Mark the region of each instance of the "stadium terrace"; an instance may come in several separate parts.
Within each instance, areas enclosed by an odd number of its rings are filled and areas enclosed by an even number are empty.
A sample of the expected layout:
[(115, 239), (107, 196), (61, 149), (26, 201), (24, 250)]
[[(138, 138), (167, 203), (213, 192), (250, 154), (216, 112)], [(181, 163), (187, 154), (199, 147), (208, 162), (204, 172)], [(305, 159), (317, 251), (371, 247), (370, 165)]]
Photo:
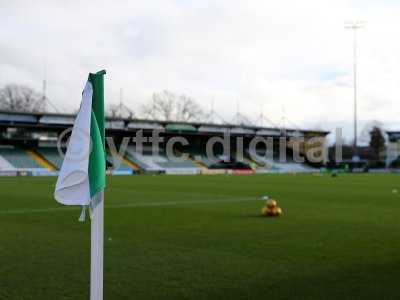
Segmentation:
[[(149, 173), (182, 174), (214, 174), (227, 173), (240, 174), (263, 173), (315, 172), (325, 163), (325, 142), (327, 131), (265, 127), (241, 125), (162, 121), (126, 118), (106, 118), (107, 169), (109, 174), (125, 175)], [(4, 175), (55, 175), (61, 167), (64, 149), (76, 116), (69, 114), (5, 112), (0, 112), (0, 133), (1, 138), (0, 159), (0, 172)]]

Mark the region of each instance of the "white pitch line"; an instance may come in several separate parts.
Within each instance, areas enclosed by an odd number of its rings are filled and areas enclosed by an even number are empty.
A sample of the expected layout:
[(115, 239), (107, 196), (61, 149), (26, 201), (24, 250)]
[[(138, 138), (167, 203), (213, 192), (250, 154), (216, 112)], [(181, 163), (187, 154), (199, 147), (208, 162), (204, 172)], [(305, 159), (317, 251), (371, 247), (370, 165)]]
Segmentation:
[(254, 198), (238, 198), (236, 199), (221, 199), (217, 200), (213, 199), (207, 200), (202, 200), (180, 201), (171, 201), (157, 202), (141, 203), (119, 204), (115, 204), (106, 206), (106, 208), (115, 208), (136, 207), (157, 206), (173, 206), (183, 204), (183, 205), (188, 204), (201, 204), (212, 203), (241, 202), (254, 201), (258, 199)]
[[(251, 198), (225, 199), (215, 200), (203, 200), (181, 201), (176, 201), (154, 202), (142, 203), (112, 204), (104, 206), (107, 209), (116, 209), (120, 208), (141, 207), (164, 206), (172, 206), (192, 204), (198, 204), (221, 203), (232, 203), (239, 202), (258, 201), (253, 197)], [(70, 210), (80, 210), (80, 207), (74, 206), (72, 207), (62, 207), (46, 208), (24, 209), (0, 210), (0, 215), (24, 214), (37, 213), (42, 213), (63, 211)]]

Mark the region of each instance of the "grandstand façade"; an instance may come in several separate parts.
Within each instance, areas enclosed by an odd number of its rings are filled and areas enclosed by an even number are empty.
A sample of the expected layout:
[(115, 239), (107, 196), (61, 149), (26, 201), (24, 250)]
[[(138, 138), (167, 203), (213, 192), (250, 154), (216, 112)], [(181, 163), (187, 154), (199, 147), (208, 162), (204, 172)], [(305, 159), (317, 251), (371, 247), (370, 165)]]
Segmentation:
[[(106, 143), (107, 155), (107, 166), (109, 173), (116, 174), (162, 173), (173, 174), (226, 173), (307, 172), (317, 171), (322, 162), (318, 163), (312, 163), (306, 159), (301, 164), (293, 159), (294, 149), (291, 141), (298, 139), (303, 139), (303, 145), (299, 152), (304, 152), (312, 138), (318, 137), (323, 145), (326, 136), (329, 132), (325, 131), (266, 127), (249, 125), (221, 124), (151, 120), (129, 118), (107, 117), (106, 122), (106, 136), (111, 143)], [(62, 162), (62, 157), (59, 150), (63, 148), (68, 134), (68, 129), (72, 127), (75, 116), (70, 114), (8, 112), (0, 111), (0, 172), (4, 175), (48, 175), (57, 174)], [(140, 131), (147, 140), (157, 131), (161, 139), (159, 147), (155, 152), (150, 142), (145, 142), (139, 148), (132, 140)], [(216, 160), (210, 160), (207, 154), (206, 144), (213, 138), (226, 139), (229, 143), (229, 152), (227, 156), (221, 144), (216, 143), (213, 148)], [(168, 141), (179, 136), (186, 139), (188, 143), (176, 143), (172, 150), (178, 159), (172, 159), (167, 155)], [(268, 149), (263, 143), (258, 143), (255, 148), (251, 141), (257, 138), (269, 138), (273, 144), (271, 156), (264, 155)], [(282, 159), (282, 153), (278, 149), (282, 140), (286, 140), (284, 152), (285, 159)], [(66, 131), (65, 140), (58, 140)], [(239, 146), (243, 144), (243, 151), (239, 151)], [(258, 153), (256, 159), (251, 151)], [(124, 151), (116, 154), (122, 147)]]

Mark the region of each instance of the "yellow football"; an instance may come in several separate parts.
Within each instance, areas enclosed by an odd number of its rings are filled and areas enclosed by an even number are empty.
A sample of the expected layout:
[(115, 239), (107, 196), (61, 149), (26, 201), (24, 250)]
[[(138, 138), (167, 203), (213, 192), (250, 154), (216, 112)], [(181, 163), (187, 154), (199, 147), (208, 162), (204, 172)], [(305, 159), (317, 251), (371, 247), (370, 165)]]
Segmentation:
[(272, 211), (273, 216), (278, 216), (282, 215), (282, 209), (279, 207), (274, 207), (272, 210)]
[(270, 216), (274, 216), (273, 209), (274, 208), (267, 208), (267, 215)]
[(261, 212), (263, 216), (269, 215), (268, 214), (268, 208), (264, 206), (264, 208), (263, 206)]
[(273, 208), (277, 206), (277, 201), (273, 199), (270, 199), (266, 201), (266, 205), (267, 207), (272, 209)]

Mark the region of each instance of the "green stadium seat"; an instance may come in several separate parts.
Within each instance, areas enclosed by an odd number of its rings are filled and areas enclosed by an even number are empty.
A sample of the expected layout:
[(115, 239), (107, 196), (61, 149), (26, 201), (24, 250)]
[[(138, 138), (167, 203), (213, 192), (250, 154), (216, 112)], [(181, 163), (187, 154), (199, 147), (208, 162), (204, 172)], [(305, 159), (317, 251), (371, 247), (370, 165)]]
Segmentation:
[(25, 150), (18, 148), (0, 148), (0, 155), (12, 165), (16, 168), (19, 169), (41, 169), (42, 167), (25, 152)]
[(45, 159), (55, 166), (58, 171), (61, 167), (63, 159), (60, 155), (57, 148), (55, 147), (40, 147), (36, 149), (38, 153), (44, 157)]

